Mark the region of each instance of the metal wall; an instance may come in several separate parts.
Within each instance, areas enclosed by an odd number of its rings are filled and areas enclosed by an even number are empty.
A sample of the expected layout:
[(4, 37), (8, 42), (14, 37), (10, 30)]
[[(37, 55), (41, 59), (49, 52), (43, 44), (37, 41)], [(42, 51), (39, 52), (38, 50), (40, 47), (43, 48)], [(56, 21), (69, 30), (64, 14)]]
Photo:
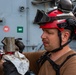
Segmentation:
[[(22, 40), (25, 45), (26, 46), (24, 51), (34, 51), (38, 49), (38, 48), (41, 44), (41, 36), (40, 38), (41, 32), (41, 28), (40, 30), (38, 26), (33, 24), (33, 21), (36, 14), (37, 9), (44, 9), (45, 11), (45, 6), (44, 4), (40, 5), (32, 5), (32, 0), (0, 0), (0, 41), (4, 38), (5, 37), (9, 37), (22, 38)], [(0, 42), (0, 46), (2, 47), (2, 43)]]

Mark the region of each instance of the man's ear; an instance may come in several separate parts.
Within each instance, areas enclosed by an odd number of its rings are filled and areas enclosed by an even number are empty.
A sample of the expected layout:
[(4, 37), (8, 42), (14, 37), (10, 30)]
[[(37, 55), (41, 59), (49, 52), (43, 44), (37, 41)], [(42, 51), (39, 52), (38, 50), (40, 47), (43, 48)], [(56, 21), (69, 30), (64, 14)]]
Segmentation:
[(62, 34), (62, 41), (67, 41), (68, 40), (70, 36), (70, 32), (68, 31), (63, 31)]

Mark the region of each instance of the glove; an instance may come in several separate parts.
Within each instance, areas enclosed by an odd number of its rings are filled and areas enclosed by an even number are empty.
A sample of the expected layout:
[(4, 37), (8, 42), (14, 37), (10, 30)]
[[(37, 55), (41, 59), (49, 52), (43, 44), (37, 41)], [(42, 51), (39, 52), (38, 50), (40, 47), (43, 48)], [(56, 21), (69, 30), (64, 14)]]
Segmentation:
[(22, 39), (15, 39), (15, 45), (19, 48), (19, 52), (22, 53), (25, 47), (24, 43), (20, 41)]
[[(19, 74), (16, 68), (12, 62), (8, 60), (5, 60), (7, 61), (3, 63), (3, 67), (4, 75), (22, 75), (20, 74)], [(29, 75), (33, 74), (31, 71), (27, 71), (25, 74), (25, 75)]]
[(25, 75), (34, 75), (36, 74), (32, 71), (27, 71)]
[(7, 60), (5, 60), (7, 61), (3, 63), (3, 67), (4, 75), (22, 75), (20, 74), (19, 74), (16, 68), (12, 62)]

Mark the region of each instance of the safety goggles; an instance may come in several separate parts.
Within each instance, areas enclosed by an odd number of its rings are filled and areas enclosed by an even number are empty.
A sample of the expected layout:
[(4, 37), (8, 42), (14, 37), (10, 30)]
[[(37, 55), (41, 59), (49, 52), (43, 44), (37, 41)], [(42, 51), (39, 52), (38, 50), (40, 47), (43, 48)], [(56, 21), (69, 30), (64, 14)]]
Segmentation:
[(64, 19), (71, 18), (76, 18), (74, 16), (70, 15), (66, 14), (68, 15), (63, 15), (54, 17), (50, 17), (46, 14), (48, 13), (46, 13), (42, 10), (37, 10), (37, 14), (36, 15), (33, 23), (35, 24), (42, 25), (45, 23), (52, 22), (56, 20)]

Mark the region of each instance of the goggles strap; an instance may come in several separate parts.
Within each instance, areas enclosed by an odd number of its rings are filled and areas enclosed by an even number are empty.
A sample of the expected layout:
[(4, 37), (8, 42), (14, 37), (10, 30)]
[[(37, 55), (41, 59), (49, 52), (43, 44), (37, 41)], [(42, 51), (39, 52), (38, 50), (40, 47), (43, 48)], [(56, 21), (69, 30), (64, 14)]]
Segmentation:
[(64, 16), (59, 16), (53, 17), (53, 22), (55, 20), (59, 20), (64, 19), (71, 18), (75, 19), (75, 17), (70, 15), (62, 15)]

